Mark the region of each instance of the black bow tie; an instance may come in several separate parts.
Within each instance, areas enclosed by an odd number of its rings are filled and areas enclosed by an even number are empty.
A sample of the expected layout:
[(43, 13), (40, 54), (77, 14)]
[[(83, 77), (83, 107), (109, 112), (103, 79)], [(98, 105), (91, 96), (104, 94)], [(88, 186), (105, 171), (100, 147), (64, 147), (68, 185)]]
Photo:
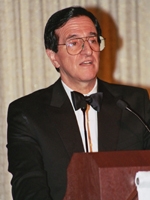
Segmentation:
[(86, 111), (87, 105), (87, 104), (91, 105), (95, 110), (99, 112), (100, 111), (100, 107), (103, 95), (104, 94), (100, 92), (92, 94), (89, 96), (85, 96), (82, 94), (78, 92), (74, 91), (72, 92), (71, 93), (72, 99), (75, 110), (77, 110), (81, 108), (81, 109), (85, 109)]

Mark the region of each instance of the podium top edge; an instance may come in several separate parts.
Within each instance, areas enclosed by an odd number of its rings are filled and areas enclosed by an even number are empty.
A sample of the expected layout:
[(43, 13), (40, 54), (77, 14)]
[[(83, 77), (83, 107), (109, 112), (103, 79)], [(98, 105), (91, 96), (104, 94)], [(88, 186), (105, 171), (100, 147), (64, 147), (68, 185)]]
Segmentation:
[(105, 152), (87, 153), (74, 153), (72, 159), (73, 160), (77, 160), (74, 162), (94, 162), (100, 167), (126, 167), (133, 166), (131, 167), (138, 166), (150, 166), (150, 150), (143, 150), (139, 151), (133, 150), (135, 151), (115, 151)]

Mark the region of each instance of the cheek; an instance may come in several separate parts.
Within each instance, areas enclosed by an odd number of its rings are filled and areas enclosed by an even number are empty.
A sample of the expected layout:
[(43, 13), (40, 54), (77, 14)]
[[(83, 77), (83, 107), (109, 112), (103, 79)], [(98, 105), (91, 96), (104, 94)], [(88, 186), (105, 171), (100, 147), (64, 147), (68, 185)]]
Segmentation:
[(78, 59), (77, 55), (73, 56), (69, 55), (70, 56), (66, 56), (65, 60), (64, 58), (64, 63), (67, 68), (67, 65), (69, 69), (70, 68), (75, 69), (78, 65), (79, 61), (79, 57)]
[(100, 57), (100, 52), (95, 52), (95, 56), (97, 59), (98, 61)]
[(99, 53), (95, 55), (95, 58), (96, 62), (98, 65), (99, 67), (100, 57), (100, 53)]
[(75, 70), (76, 66), (76, 60), (72, 57), (67, 55), (63, 55), (65, 56), (61, 57), (61, 59), (59, 59), (60, 64), (60, 68), (62, 68), (62, 70), (68, 71), (72, 72), (71, 71), (73, 72)]
[(65, 51), (66, 51), (64, 48), (62, 51), (58, 51), (57, 56), (57, 62), (59, 63), (60, 67), (61, 67), (67, 64), (68, 60), (67, 62), (68, 58), (68, 56), (67, 56)]

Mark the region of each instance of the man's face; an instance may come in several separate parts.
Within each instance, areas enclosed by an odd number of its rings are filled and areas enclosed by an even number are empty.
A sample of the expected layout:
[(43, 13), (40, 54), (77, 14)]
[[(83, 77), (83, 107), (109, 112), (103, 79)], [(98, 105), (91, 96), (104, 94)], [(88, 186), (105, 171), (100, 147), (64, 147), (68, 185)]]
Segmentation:
[[(85, 40), (84, 47), (80, 53), (76, 55), (72, 55), (68, 54), (66, 47), (66, 45), (58, 45), (58, 52), (53, 54), (52, 59), (51, 59), (55, 67), (59, 68), (60, 72), (61, 78), (69, 87), (75, 90), (77, 85), (86, 84), (91, 84), (91, 88), (95, 84), (96, 76), (99, 69), (99, 60), (100, 54), (99, 52), (95, 52), (90, 48), (89, 43)], [(60, 37), (59, 38), (58, 44), (63, 44), (71, 38), (79, 38), (97, 35), (97, 32), (95, 27), (91, 19), (85, 16), (79, 16), (81, 17), (76, 17), (71, 19), (62, 27), (56, 30), (56, 34)]]

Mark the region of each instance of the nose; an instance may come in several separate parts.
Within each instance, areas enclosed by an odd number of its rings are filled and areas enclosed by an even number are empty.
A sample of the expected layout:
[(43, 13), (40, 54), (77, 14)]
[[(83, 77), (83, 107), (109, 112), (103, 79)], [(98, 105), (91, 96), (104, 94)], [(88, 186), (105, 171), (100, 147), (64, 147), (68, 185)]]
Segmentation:
[(83, 54), (92, 55), (93, 51), (90, 46), (89, 42), (86, 40), (85, 40), (83, 44), (81, 54)]

